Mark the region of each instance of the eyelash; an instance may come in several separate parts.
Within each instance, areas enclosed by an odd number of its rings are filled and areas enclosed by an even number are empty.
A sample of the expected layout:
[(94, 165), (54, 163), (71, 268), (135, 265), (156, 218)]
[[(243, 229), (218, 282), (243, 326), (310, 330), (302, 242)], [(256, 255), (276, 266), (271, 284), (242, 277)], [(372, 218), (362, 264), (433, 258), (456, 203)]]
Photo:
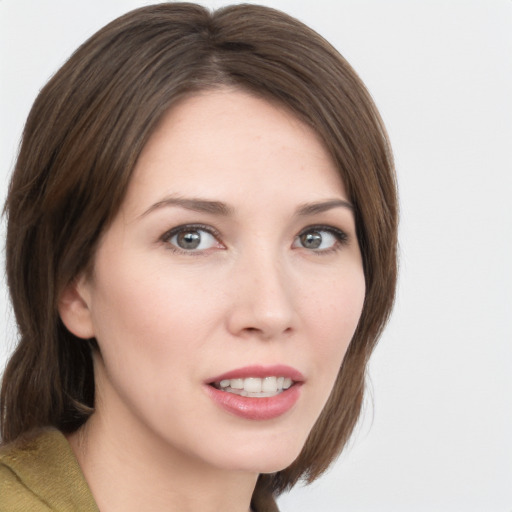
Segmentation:
[(166, 232), (160, 237), (160, 240), (165, 243), (167, 249), (175, 253), (196, 256), (204, 255), (207, 250), (200, 250), (198, 251), (182, 249), (169, 242), (173, 237), (182, 233), (197, 231), (202, 231), (206, 232), (216, 239), (221, 244), (220, 240), (221, 236), (220, 232), (210, 226), (202, 224), (185, 224), (177, 226)]
[(312, 225), (304, 228), (296, 237), (296, 239), (300, 237), (305, 234), (313, 232), (326, 232), (330, 234), (335, 237), (336, 243), (331, 247), (326, 249), (316, 250), (311, 250), (312, 253), (319, 256), (330, 254), (338, 251), (342, 248), (347, 245), (349, 241), (349, 237), (346, 232), (338, 228), (332, 226), (326, 225)]
[[(166, 232), (159, 239), (166, 244), (167, 249), (176, 253), (197, 256), (205, 254), (208, 249), (195, 251), (182, 249), (169, 242), (173, 237), (182, 233), (197, 231), (203, 231), (209, 234), (217, 240), (219, 244), (223, 244), (220, 240), (221, 236), (220, 232), (210, 226), (202, 224), (186, 224), (177, 226)], [(294, 242), (302, 236), (308, 233), (315, 232), (326, 232), (335, 237), (336, 242), (331, 248), (317, 250), (311, 249), (310, 252), (320, 256), (333, 253), (339, 250), (349, 242), (349, 236), (341, 229), (326, 225), (312, 225), (306, 227), (298, 233), (294, 239)], [(308, 250), (305, 246), (301, 248)]]

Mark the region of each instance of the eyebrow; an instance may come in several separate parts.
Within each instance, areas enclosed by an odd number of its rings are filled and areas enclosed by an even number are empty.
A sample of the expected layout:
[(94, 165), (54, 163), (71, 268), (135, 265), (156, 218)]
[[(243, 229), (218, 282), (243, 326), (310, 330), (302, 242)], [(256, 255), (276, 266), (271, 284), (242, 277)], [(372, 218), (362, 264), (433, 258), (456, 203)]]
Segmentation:
[(223, 216), (228, 216), (233, 214), (233, 209), (224, 203), (219, 201), (215, 201), (196, 198), (185, 198), (169, 196), (159, 201), (146, 210), (140, 217), (144, 217), (153, 211), (164, 207), (177, 206), (188, 210), (205, 213)]
[(349, 202), (345, 200), (337, 199), (333, 199), (325, 201), (318, 202), (308, 203), (301, 206), (297, 209), (298, 216), (305, 216), (312, 215), (325, 212), (334, 208), (342, 207), (348, 209), (352, 211), (354, 206)]
[[(140, 217), (143, 217), (156, 210), (165, 207), (177, 206), (188, 210), (222, 216), (228, 216), (233, 215), (234, 209), (223, 202), (211, 200), (195, 198), (188, 198), (169, 196), (155, 203), (146, 210)], [(307, 203), (298, 207), (296, 211), (296, 215), (302, 217), (322, 213), (332, 209), (342, 207), (353, 211), (353, 206), (349, 201), (338, 199), (324, 201)]]

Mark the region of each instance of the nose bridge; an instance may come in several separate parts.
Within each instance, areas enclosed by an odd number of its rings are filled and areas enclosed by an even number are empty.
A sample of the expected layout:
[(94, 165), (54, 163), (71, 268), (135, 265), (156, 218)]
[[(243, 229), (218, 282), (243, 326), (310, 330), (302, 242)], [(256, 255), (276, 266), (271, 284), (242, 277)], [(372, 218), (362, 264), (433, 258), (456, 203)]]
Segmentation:
[(294, 313), (293, 300), (293, 289), (290, 273), (284, 257), (276, 250), (259, 243), (258, 247), (240, 255), (236, 263), (233, 275), (235, 290), (230, 319), (230, 328), (237, 333), (250, 333), (266, 339), (279, 336), (292, 330)]

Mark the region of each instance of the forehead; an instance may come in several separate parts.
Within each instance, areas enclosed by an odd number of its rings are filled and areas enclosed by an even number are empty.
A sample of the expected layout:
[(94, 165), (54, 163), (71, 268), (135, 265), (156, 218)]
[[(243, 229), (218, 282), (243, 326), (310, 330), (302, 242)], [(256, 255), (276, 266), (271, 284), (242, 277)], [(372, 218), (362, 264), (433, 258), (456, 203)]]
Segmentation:
[(293, 193), (306, 196), (303, 201), (314, 200), (329, 196), (346, 196), (338, 170), (323, 143), (313, 130), (282, 106), (239, 90), (225, 89), (205, 92), (186, 98), (169, 110), (160, 122), (139, 157), (127, 195), (127, 202), (147, 202), (155, 199), (155, 195), (168, 194), (223, 196), (218, 199), (234, 200), (243, 193), (280, 200), (280, 196)]

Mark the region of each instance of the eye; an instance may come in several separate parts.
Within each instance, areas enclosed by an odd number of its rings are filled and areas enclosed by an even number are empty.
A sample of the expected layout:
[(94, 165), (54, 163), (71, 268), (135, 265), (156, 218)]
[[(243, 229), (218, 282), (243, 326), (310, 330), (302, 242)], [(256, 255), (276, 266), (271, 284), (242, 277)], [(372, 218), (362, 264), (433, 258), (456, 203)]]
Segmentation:
[(312, 226), (302, 231), (296, 238), (293, 244), (293, 247), (299, 247), (318, 252), (326, 252), (335, 250), (348, 241), (348, 237), (344, 232), (334, 227), (320, 226)]
[(166, 233), (161, 239), (171, 245), (171, 248), (178, 251), (187, 252), (195, 252), (204, 251), (213, 248), (224, 248), (224, 246), (220, 243), (212, 229), (205, 226), (188, 225), (184, 226), (179, 226)]

